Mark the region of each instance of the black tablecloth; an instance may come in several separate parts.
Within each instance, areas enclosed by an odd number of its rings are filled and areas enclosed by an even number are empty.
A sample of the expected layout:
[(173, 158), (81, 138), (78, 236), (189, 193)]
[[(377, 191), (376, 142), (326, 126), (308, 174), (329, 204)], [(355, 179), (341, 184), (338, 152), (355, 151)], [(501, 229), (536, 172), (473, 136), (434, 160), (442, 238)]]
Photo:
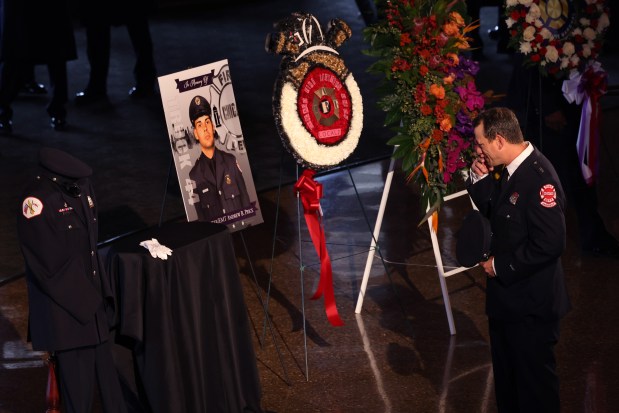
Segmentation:
[[(108, 276), (116, 284), (118, 307), (118, 336), (131, 338), (136, 369), (135, 374), (142, 383), (150, 409), (154, 412), (201, 412), (243, 412), (245, 408), (260, 412), (260, 386), (245, 304), (231, 235), (224, 225), (201, 222), (172, 223), (135, 234), (112, 245), (107, 255)], [(152, 257), (139, 243), (153, 238), (174, 251), (167, 260)]]

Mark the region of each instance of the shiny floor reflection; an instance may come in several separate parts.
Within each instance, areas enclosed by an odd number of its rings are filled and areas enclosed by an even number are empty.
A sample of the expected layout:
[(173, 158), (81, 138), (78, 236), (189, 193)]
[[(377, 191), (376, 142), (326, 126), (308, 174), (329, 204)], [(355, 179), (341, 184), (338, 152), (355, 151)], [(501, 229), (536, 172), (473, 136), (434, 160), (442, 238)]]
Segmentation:
[[(332, 265), (336, 305), (345, 325), (337, 328), (328, 323), (323, 299), (309, 299), (317, 287), (321, 268), (291, 185), (262, 193), (260, 202), (266, 222), (233, 235), (252, 331), (263, 393), (262, 405), (265, 412), (277, 413), (314, 412), (393, 412), (496, 413), (486, 319), (484, 312), (485, 278), (477, 267), (445, 278), (456, 334), (451, 335), (428, 226), (418, 224), (423, 216), (417, 194), (396, 171), (389, 193), (376, 249), (370, 248), (389, 164), (387, 159), (317, 177), (324, 187), (323, 224)], [(557, 348), (558, 370), (561, 381), (562, 411), (568, 413), (613, 412), (619, 404), (619, 374), (618, 304), (615, 295), (619, 288), (618, 261), (579, 255), (574, 232), (574, 218), (568, 214), (568, 248), (563, 258), (574, 309), (562, 322), (562, 336)], [(2, 342), (0, 360), (0, 413), (43, 412), (46, 373), (41, 354), (31, 352), (25, 340), (27, 306), (23, 278), (0, 287), (0, 335)], [(457, 268), (453, 251), (458, 224), (471, 204), (464, 196), (446, 203), (440, 212), (438, 238), (445, 270)], [(360, 312), (355, 314), (363, 273), (369, 256), (371, 264), (366, 291)]]
[[(320, 270), (317, 257), (290, 186), (263, 195), (265, 222), (237, 237), (240, 246), (244, 241), (249, 253), (239, 259), (250, 315), (258, 336), (264, 322), (264, 309), (260, 307), (259, 293), (268, 303), (268, 311), (275, 333), (266, 335), (262, 345), (256, 340), (256, 349), (264, 393), (264, 410), (277, 412), (496, 412), (485, 310), (485, 277), (477, 267), (445, 278), (456, 334), (451, 336), (428, 225), (418, 225), (423, 216), (417, 194), (396, 171), (388, 196), (376, 251), (370, 251), (372, 236), (389, 167), (389, 161), (382, 161), (317, 177), (323, 185), (323, 223), (332, 264), (337, 307), (345, 325), (341, 327), (330, 326), (322, 300), (309, 300), (317, 286)], [(619, 283), (617, 279), (618, 260), (580, 256), (574, 234), (574, 218), (568, 215), (569, 241), (564, 261), (574, 308), (562, 324), (562, 337), (557, 349), (558, 369), (561, 380), (562, 412), (591, 412), (612, 411), (619, 398), (611, 391), (619, 382), (615, 352), (618, 348), (616, 302), (612, 297)], [(458, 224), (471, 206), (467, 196), (446, 202), (440, 213), (438, 237), (442, 263), (446, 272), (457, 268), (454, 252)], [(368, 253), (372, 263), (366, 292), (359, 315), (355, 311)], [(274, 219), (278, 205), (277, 226)]]

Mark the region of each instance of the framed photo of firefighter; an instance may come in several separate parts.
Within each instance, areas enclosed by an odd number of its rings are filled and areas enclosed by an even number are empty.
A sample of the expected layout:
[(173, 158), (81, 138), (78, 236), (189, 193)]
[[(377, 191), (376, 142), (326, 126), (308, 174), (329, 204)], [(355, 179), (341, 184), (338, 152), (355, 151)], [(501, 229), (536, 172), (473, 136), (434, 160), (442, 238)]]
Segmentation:
[(262, 223), (263, 218), (260, 210), (233, 90), (229, 65), (227, 59), (159, 77), (158, 79), (171, 148), (180, 188), (188, 221), (205, 221), (225, 224), (232, 231)]

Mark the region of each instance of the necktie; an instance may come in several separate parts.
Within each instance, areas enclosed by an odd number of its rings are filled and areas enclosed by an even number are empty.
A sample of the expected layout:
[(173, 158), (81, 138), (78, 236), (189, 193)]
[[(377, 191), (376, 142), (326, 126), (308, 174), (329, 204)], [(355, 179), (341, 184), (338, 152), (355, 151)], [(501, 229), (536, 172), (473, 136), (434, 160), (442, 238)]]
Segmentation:
[(503, 189), (507, 183), (509, 177), (509, 173), (506, 167), (504, 167), (501, 174), (500, 184), (500, 188)]

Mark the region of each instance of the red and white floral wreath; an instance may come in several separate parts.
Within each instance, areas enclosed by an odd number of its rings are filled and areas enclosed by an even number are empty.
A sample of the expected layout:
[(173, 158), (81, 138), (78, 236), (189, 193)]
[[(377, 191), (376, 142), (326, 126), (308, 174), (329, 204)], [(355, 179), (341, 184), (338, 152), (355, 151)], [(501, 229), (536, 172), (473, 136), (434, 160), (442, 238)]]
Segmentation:
[(326, 34), (324, 34), (318, 21), (313, 15), (306, 13), (295, 13), (275, 25), (277, 32), (267, 35), (266, 51), (284, 55), (274, 89), (273, 100), (273, 111), (277, 128), (283, 144), (301, 166), (315, 170), (325, 169), (336, 166), (348, 158), (357, 146), (363, 125), (363, 110), (361, 93), (353, 76), (346, 67), (343, 60), (335, 49), (351, 37), (351, 30), (344, 21), (337, 19), (331, 20)]

